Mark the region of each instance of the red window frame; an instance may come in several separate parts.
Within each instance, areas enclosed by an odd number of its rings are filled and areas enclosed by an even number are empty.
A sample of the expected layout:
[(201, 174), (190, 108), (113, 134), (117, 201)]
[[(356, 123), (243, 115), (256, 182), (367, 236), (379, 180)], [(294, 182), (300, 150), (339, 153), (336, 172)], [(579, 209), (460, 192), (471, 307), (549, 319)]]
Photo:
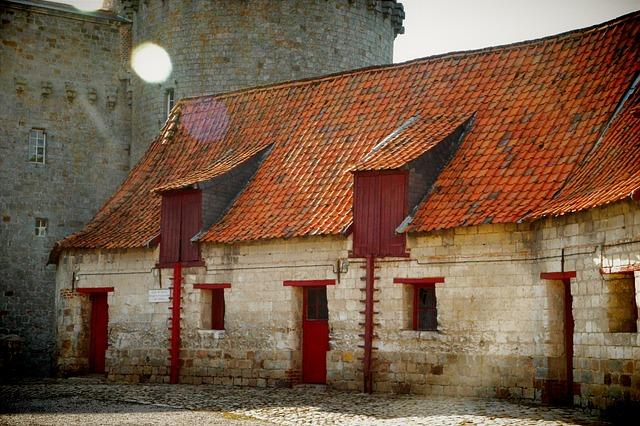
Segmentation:
[[(423, 278), (395, 278), (393, 283), (398, 284), (411, 285), (413, 293), (412, 320), (412, 329), (418, 331), (437, 331), (438, 327), (437, 316), (437, 296), (435, 286), (435, 284), (445, 282), (445, 277), (425, 277)], [(432, 312), (434, 328), (423, 329), (419, 328), (419, 299), (421, 289), (428, 289), (433, 292), (433, 307), (425, 308), (424, 311)]]
[[(432, 284), (421, 284), (413, 286), (413, 329), (417, 331), (437, 331), (437, 299), (435, 289), (435, 284), (431, 283)], [(433, 292), (433, 307), (420, 307), (420, 293), (422, 290)], [(431, 316), (431, 323), (435, 325), (431, 328), (420, 328), (420, 315), (422, 312)]]
[(225, 314), (225, 304), (224, 289), (212, 289), (211, 292), (212, 303), (211, 304), (211, 330), (224, 330), (225, 328), (224, 320)]
[(231, 287), (231, 283), (218, 283), (214, 284), (194, 284), (194, 289), (199, 289), (209, 291), (211, 292), (211, 330), (225, 330), (225, 322), (224, 320), (226, 309), (224, 290)]

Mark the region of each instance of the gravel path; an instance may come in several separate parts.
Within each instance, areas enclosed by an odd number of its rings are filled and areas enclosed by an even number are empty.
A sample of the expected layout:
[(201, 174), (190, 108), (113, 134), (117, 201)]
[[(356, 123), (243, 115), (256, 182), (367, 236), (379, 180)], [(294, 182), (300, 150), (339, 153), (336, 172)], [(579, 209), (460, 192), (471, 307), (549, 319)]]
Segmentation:
[(97, 380), (68, 379), (5, 385), (0, 385), (0, 425), (38, 424), (45, 425), (101, 425), (124, 424), (153, 425), (197, 425), (201, 424), (258, 425), (274, 424), (283, 425), (508, 425), (591, 425), (602, 424), (595, 418), (576, 410), (527, 405), (498, 400), (346, 393), (318, 388), (305, 388), (284, 389), (229, 387), (205, 385), (139, 385), (105, 384)]

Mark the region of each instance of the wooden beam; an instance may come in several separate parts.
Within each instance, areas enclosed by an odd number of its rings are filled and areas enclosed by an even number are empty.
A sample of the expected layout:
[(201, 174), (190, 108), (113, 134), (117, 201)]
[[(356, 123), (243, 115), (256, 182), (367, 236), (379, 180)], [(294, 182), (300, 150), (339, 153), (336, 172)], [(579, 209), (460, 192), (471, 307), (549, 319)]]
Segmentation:
[(336, 281), (335, 279), (327, 279), (323, 280), (287, 280), (283, 281), (283, 286), (306, 287), (313, 287), (322, 286), (335, 285)]

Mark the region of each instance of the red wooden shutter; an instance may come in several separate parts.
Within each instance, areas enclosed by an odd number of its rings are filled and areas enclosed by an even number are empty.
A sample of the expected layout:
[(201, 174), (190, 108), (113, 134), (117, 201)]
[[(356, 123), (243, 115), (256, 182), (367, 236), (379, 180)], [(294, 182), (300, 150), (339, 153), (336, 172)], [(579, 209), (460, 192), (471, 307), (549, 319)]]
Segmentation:
[(378, 256), (405, 256), (405, 234), (396, 235), (395, 230), (402, 222), (406, 216), (407, 190), (407, 173), (403, 171), (389, 173), (381, 172), (355, 174), (354, 181), (353, 256), (362, 257), (369, 255)]
[(211, 322), (212, 326), (210, 327), (214, 330), (224, 330), (225, 301), (224, 300), (224, 289), (212, 289), (212, 305), (211, 314), (212, 312)]
[(400, 225), (406, 216), (406, 212), (407, 174), (400, 172), (392, 174), (384, 174), (380, 176), (380, 249), (378, 254), (381, 256), (403, 256), (405, 253), (405, 234), (395, 234), (395, 229)]
[(195, 261), (200, 260), (200, 248), (198, 243), (192, 243), (191, 238), (197, 234), (201, 228), (201, 190), (185, 192), (181, 194), (181, 220), (180, 243), (180, 260), (184, 262)]
[(180, 238), (181, 216), (181, 199), (179, 194), (166, 194), (162, 196), (161, 215), (161, 232), (160, 255), (160, 263), (173, 263), (179, 261), (180, 253)]
[(353, 256), (360, 257), (377, 254), (379, 245), (379, 229), (380, 225), (379, 206), (379, 176), (376, 174), (356, 174), (354, 178), (353, 225)]

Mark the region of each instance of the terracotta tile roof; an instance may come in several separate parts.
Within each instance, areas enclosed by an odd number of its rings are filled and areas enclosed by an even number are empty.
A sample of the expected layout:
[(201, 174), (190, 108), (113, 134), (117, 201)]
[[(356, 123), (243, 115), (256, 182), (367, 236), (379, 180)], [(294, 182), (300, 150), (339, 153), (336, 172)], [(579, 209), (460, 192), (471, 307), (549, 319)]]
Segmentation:
[(603, 136), (602, 140), (576, 170), (566, 184), (554, 199), (544, 204), (529, 215), (528, 220), (550, 215), (556, 216), (604, 205), (629, 197), (633, 193), (637, 194), (640, 190), (640, 115), (637, 110), (640, 106), (640, 86), (626, 103), (609, 128)]
[(386, 137), (378, 144), (353, 167), (353, 171), (384, 170), (400, 168), (434, 147), (471, 118), (467, 116), (453, 115), (423, 118), (418, 116), (412, 117)]
[[(352, 221), (352, 170), (378, 143), (413, 116), (459, 121), (475, 115), (475, 123), (451, 161), (439, 176), (428, 199), (420, 206), (408, 231), (424, 231), (490, 222), (512, 222), (545, 205), (563, 186), (595, 144), (640, 67), (640, 12), (597, 26), (539, 40), (477, 51), (447, 54), (396, 65), (354, 71), (326, 77), (180, 101), (174, 112), (180, 116), (168, 124), (126, 181), (82, 232), (63, 240), (58, 247), (141, 247), (159, 233), (160, 197), (151, 190), (184, 185), (222, 173), (246, 157), (272, 144), (272, 149), (262, 166), (219, 223), (215, 224), (201, 239), (210, 243), (340, 233)], [(425, 122), (414, 128), (412, 153), (428, 148), (437, 132)], [(613, 144), (615, 130), (624, 138), (629, 135), (616, 124), (608, 136)], [(380, 161), (392, 158), (380, 153)]]

